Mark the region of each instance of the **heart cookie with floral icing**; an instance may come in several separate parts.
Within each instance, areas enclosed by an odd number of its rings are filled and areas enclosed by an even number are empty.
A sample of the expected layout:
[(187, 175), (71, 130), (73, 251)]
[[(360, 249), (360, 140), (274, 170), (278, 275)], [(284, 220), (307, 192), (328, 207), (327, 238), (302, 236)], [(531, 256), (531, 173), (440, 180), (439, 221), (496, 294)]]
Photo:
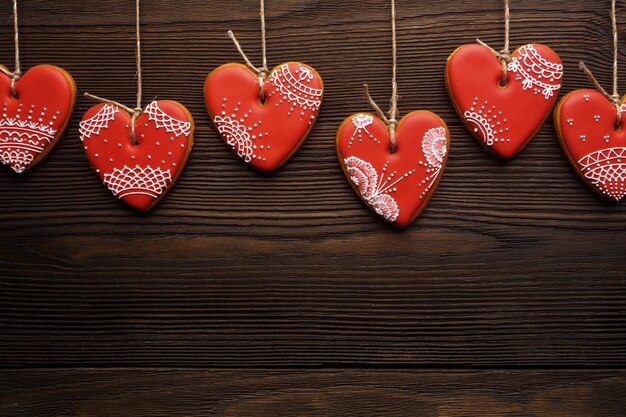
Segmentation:
[(265, 102), (260, 102), (260, 88), (258, 76), (244, 65), (236, 63), (225, 64), (212, 71), (206, 79), (204, 93), (208, 112), (221, 137), (243, 161), (260, 171), (269, 172), (276, 170), (288, 160), (303, 143), (316, 120), (323, 97), (323, 83), (319, 74), (312, 67), (296, 62), (287, 62), (273, 69), (263, 83)]
[(398, 227), (406, 227), (416, 219), (425, 207), (436, 189), (446, 164), (449, 148), (449, 133), (445, 122), (436, 115), (428, 111), (414, 111), (403, 117), (396, 128), (396, 152), (389, 153), (390, 143), (389, 131), (385, 123), (376, 116), (369, 113), (361, 113), (350, 116), (343, 122), (338, 131), (336, 142), (338, 157), (343, 170), (352, 187), (362, 200), (383, 219)]
[[(586, 184), (603, 197), (612, 201), (620, 201), (626, 194), (626, 131), (623, 126), (619, 129), (615, 128), (617, 118), (616, 109), (613, 104), (599, 92), (589, 89), (582, 89), (571, 92), (561, 99), (555, 111), (554, 122), (557, 134), (564, 151), (571, 164)], [(621, 111), (624, 118), (626, 110), (626, 96), (621, 99)]]
[(134, 129), (138, 144), (131, 143), (131, 116), (125, 110), (114, 104), (97, 104), (86, 112), (80, 124), (80, 135), (86, 155), (92, 167), (109, 190), (121, 200), (139, 210), (146, 211), (155, 205), (166, 193), (174, 183), (182, 171), (192, 147), (194, 126), (192, 116), (182, 104), (168, 100), (152, 101), (135, 120)]
[(488, 47), (477, 44), (469, 44), (460, 47), (452, 53), (448, 59), (445, 72), (446, 85), (456, 111), (468, 129), (486, 149), (502, 159), (511, 159), (529, 143), (543, 124), (554, 104), (561, 86), (563, 69), (559, 56), (549, 47), (539, 44), (525, 44), (511, 54), (511, 59), (507, 66), (507, 84), (501, 87), (502, 65), (498, 59)]
[(15, 90), (18, 97), (13, 97), (10, 86), (12, 78), (4, 73), (0, 73), (0, 103), (2, 107), (0, 122), (0, 162), (9, 167), (16, 173), (21, 173), (31, 168), (41, 161), (53, 148), (64, 131), (73, 110), (76, 94), (76, 87), (73, 79), (69, 73), (58, 67), (50, 65), (39, 65), (29, 69), (15, 83)]

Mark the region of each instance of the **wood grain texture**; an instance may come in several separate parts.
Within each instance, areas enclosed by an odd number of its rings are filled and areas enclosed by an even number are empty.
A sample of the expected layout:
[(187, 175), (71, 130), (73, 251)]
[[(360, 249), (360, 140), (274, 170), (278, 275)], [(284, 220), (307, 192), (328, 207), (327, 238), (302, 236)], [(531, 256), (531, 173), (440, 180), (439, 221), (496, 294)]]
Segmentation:
[[(579, 179), (562, 153), (549, 119), (532, 143), (513, 161), (503, 164), (484, 152), (459, 122), (444, 87), (444, 61), (456, 47), (477, 37), (499, 48), (503, 40), (501, 0), (467, 0), (460, 2), (398, 1), (399, 92), (401, 113), (423, 108), (438, 113), (450, 127), (452, 143), (449, 161), (439, 188), (418, 221), (406, 231), (396, 231), (376, 220), (348, 187), (333, 149), (336, 129), (345, 116), (368, 108), (360, 87), (366, 80), (377, 103), (385, 103), (390, 92), (389, 7), (382, 0), (267, 0), (269, 65), (299, 59), (318, 69), (328, 87), (317, 125), (297, 155), (273, 176), (260, 175), (243, 165), (220, 140), (204, 108), (201, 85), (211, 68), (240, 58), (225, 32), (233, 28), (247, 54), (257, 63), (260, 57), (257, 1), (143, 0), (142, 19), (144, 96), (177, 99), (192, 111), (197, 125), (195, 146), (186, 169), (167, 197), (149, 215), (138, 214), (114, 199), (89, 168), (78, 137), (78, 120), (93, 103), (81, 95), (65, 135), (50, 155), (27, 176), (18, 177), (5, 170), (0, 177), (0, 367), (189, 366), (193, 367), (379, 365), (405, 366), (556, 367), (626, 367), (626, 205), (610, 205), (597, 198)], [(86, 91), (129, 104), (134, 103), (133, 13), (128, 1), (31, 0), (20, 3), (22, 61), (25, 68), (44, 62), (62, 66), (75, 77), (80, 94)], [(527, 42), (544, 42), (560, 53), (566, 68), (563, 92), (590, 86), (576, 64), (583, 58), (603, 84), (609, 88), (611, 39), (607, 2), (526, 0), (512, 3), (512, 46)], [(0, 19), (0, 61), (12, 63), (10, 11), (3, 3), (5, 19)], [(622, 31), (620, 51), (626, 75), (625, 38)], [(620, 3), (620, 26), (626, 28), (626, 6)], [(525, 417), (524, 411), (512, 411), (506, 417)]]
[(165, 416), (171, 417), (196, 415), (233, 417), (286, 416), (310, 417), (317, 416), (453, 417), (623, 417), (626, 406), (626, 374), (617, 370), (588, 372), (570, 371), (548, 372), (524, 371), (453, 371), (447, 372), (425, 371), (325, 370), (321, 371), (293, 370), (278, 371), (256, 370), (128, 370), (58, 369), (60, 370), (0, 371), (0, 413), (5, 417), (31, 415), (41, 417)]
[(445, 372), (400, 370), (390, 371), (360, 370), (290, 370), (278, 371), (256, 370), (116, 370), (67, 369), (63, 370), (0, 371), (0, 413), (5, 417), (31, 415), (41, 417), (167, 416), (171, 417), (196, 415), (234, 417), (295, 416), (476, 417), (624, 417), (626, 382), (625, 374), (617, 371), (580, 372), (576, 371), (543, 372), (531, 371), (497, 371), (483, 372), (451, 371)]

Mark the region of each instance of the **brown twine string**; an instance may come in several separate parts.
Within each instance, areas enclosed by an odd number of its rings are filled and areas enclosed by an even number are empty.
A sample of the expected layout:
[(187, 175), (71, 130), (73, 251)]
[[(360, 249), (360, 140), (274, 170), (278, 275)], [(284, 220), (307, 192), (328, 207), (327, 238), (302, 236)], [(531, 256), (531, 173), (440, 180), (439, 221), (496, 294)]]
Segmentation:
[(255, 67), (243, 51), (232, 30), (227, 32), (247, 66), (256, 74), (259, 82), (259, 96), (261, 102), (265, 102), (264, 83), (265, 78), (269, 75), (269, 70), (267, 66), (266, 45), (266, 37), (265, 14), (264, 0), (260, 0), (260, 11), (261, 29), (262, 51), (262, 67)]
[(18, 25), (17, 4), (17, 0), (13, 0), (13, 12), (14, 34), (15, 63), (15, 68), (13, 72), (9, 71), (3, 67), (0, 67), (0, 71), (1, 71), (8, 76), (11, 77), (10, 88), (11, 93), (12, 97), (17, 98), (18, 96), (17, 92), (15, 88), (15, 82), (22, 76), (21, 70), (19, 52), (19, 38)]
[(502, 71), (501, 84), (502, 86), (506, 85), (508, 81), (507, 68), (507, 64), (511, 61), (510, 44), (509, 40), (510, 24), (510, 19), (509, 0), (504, 0), (505, 18), (505, 38), (504, 47), (502, 50), (498, 51), (479, 39), (476, 39), (477, 43), (488, 48), (494, 54), (501, 64)]
[(397, 145), (395, 133), (397, 125), (397, 104), (398, 100), (397, 85), (397, 58), (396, 35), (396, 17), (395, 0), (391, 0), (391, 17), (392, 39), (392, 92), (390, 100), (389, 118), (384, 113), (371, 97), (369, 93), (369, 89), (366, 83), (363, 85), (366, 98), (371, 106), (375, 111), (378, 117), (385, 122), (389, 130), (390, 144), (389, 153), (395, 153), (397, 149)]
[(136, 0), (136, 18), (135, 22), (136, 36), (136, 49), (135, 53), (136, 61), (137, 92), (136, 99), (136, 106), (133, 108), (127, 107), (119, 102), (93, 95), (89, 93), (84, 93), (85, 96), (99, 102), (118, 106), (128, 113), (131, 117), (130, 126), (131, 132), (130, 136), (132, 145), (137, 145), (139, 141), (135, 133), (135, 123), (137, 119), (142, 112), (142, 108), (141, 104), (142, 98), (142, 77), (141, 56), (140, 33), (140, 8), (139, 6), (140, 0)]
[(585, 74), (596, 89), (610, 101), (613, 103), (616, 111), (616, 119), (615, 128), (620, 130), (622, 122), (622, 117), (620, 96), (618, 92), (618, 36), (616, 18), (616, 0), (612, 0), (611, 11), (611, 15), (613, 38), (613, 91), (611, 95), (603, 88), (593, 74), (581, 60), (579, 63), (579, 67)]

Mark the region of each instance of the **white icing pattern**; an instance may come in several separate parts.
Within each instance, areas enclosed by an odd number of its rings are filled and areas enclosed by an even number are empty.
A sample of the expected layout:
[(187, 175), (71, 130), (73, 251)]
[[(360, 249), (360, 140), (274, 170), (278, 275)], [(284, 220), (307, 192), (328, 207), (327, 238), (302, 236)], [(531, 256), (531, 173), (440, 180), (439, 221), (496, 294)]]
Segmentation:
[(362, 142), (363, 135), (364, 133), (368, 135), (370, 139), (377, 143), (381, 143), (378, 139), (368, 131), (367, 127), (371, 125), (374, 119), (372, 115), (360, 113), (353, 117), (352, 122), (355, 127), (355, 129), (349, 141), (348, 145), (348, 149), (352, 147), (354, 141), (358, 136), (359, 142)]
[(171, 173), (169, 169), (164, 171), (160, 167), (153, 168), (150, 166), (142, 167), (138, 165), (132, 168), (125, 165), (122, 169), (115, 168), (112, 172), (105, 174), (103, 182), (113, 193), (117, 197), (122, 198), (127, 196), (136, 194), (147, 195), (153, 198), (157, 198), (168, 185), (171, 181)]
[[(308, 67), (301, 66), (292, 74), (289, 64), (284, 64), (279, 68), (273, 72), (269, 78), (269, 82), (275, 87), (277, 92), (282, 96), (282, 99), (288, 101), (292, 107), (292, 112), (296, 105), (303, 110), (309, 109), (314, 112), (320, 107), (323, 90), (318, 88), (314, 88), (306, 85), (316, 77)], [(276, 92), (271, 92), (269, 96), (273, 95)]]
[[(446, 128), (442, 127), (433, 128), (429, 129), (424, 135), (422, 142), (422, 149), (426, 158), (426, 165), (427, 163), (426, 173), (430, 174), (426, 179), (422, 180), (422, 185), (425, 185), (429, 180), (430, 182), (425, 187), (419, 197), (423, 199), (429, 192), (443, 167), (443, 162), (447, 153), (447, 144), (448, 142)], [(424, 165), (424, 161), (420, 161), (420, 165)]]
[(622, 199), (626, 193), (626, 148), (622, 147), (614, 147), (593, 152), (582, 157), (578, 162), (581, 171), (586, 178), (604, 194), (618, 201)]
[(441, 168), (447, 151), (447, 136), (445, 128), (441, 127), (436, 128), (432, 128), (425, 133), (422, 143), (422, 148), (427, 161), (430, 165), (436, 168)]
[(0, 149), (0, 162), (11, 167), (16, 173), (21, 173), (32, 162), (34, 158), (32, 154), (27, 152), (17, 150), (9, 149)]
[(228, 145), (231, 146), (238, 156), (246, 162), (250, 162), (253, 154), (253, 146), (251, 138), (245, 126), (236, 119), (226, 116), (214, 116), (214, 122), (217, 126), (219, 132), (225, 139)]
[(93, 135), (99, 135), (101, 129), (107, 129), (109, 122), (115, 118), (115, 114), (119, 112), (119, 107), (111, 104), (104, 104), (95, 115), (88, 119), (80, 122), (79, 127), (79, 134), (82, 142), (85, 138), (89, 138)]
[[(390, 161), (385, 162), (380, 175), (370, 163), (355, 156), (348, 156), (344, 161), (349, 178), (357, 187), (362, 197), (377, 213), (388, 221), (393, 222), (398, 218), (400, 212), (397, 202), (391, 195), (398, 191), (397, 186), (404, 180), (417, 172), (416, 168), (399, 175), (397, 171), (388, 172)], [(417, 184), (421, 189), (420, 199), (424, 198), (429, 192), (443, 167), (443, 163), (447, 153), (447, 131), (442, 125), (426, 131), (421, 141), (421, 147), (426, 160), (419, 161), (419, 166), (424, 166), (427, 176)], [(373, 118), (369, 115), (359, 114), (353, 118), (352, 122), (357, 130), (361, 130), (373, 122)], [(379, 140), (373, 138), (376, 143), (381, 144)], [(350, 140), (350, 144), (354, 137), (354, 133)]]
[(497, 142), (510, 142), (510, 138), (505, 137), (509, 129), (506, 125), (507, 119), (503, 113), (494, 106), (489, 107), (489, 103), (486, 101), (479, 105), (479, 98), (475, 97), (471, 108), (463, 113), (466, 120), (472, 127), (474, 132), (483, 140), (486, 145), (491, 146)]
[(17, 173), (23, 172), (33, 161), (36, 155), (40, 154), (54, 139), (58, 129), (52, 127), (57, 119), (58, 111), (51, 116), (46, 116), (47, 108), (43, 108), (37, 117), (35, 105), (30, 105), (29, 109), (23, 113), (24, 105), (20, 104), (14, 117), (7, 117), (7, 103), (4, 103), (3, 116), (0, 120), (0, 162), (10, 167)]
[(533, 89), (535, 94), (542, 93), (546, 100), (553, 96), (555, 91), (559, 90), (561, 86), (560, 81), (563, 75), (563, 68), (562, 64), (551, 62), (541, 56), (532, 44), (528, 44), (519, 48), (517, 56), (512, 57), (507, 67), (508, 70), (516, 73), (517, 79), (523, 79), (523, 90)]
[(371, 205), (375, 212), (387, 220), (391, 222), (395, 221), (400, 213), (395, 199), (386, 193), (396, 191), (396, 188), (391, 188), (404, 178), (403, 176), (391, 183), (390, 182), (394, 174), (390, 175), (387, 179), (383, 181), (387, 167), (389, 162), (386, 163), (379, 181), (379, 176), (373, 165), (355, 156), (351, 156), (343, 160), (351, 180), (358, 188), (360, 193), (366, 202)]
[(153, 101), (145, 108), (145, 112), (148, 116), (148, 120), (154, 121), (157, 128), (164, 128), (169, 133), (174, 133), (178, 137), (182, 135), (185, 136), (189, 136), (191, 129), (191, 123), (189, 122), (179, 120), (172, 117), (159, 108), (157, 101)]
[(270, 145), (259, 145), (255, 144), (257, 139), (269, 139), (269, 133), (263, 130), (262, 121), (252, 122), (247, 119), (254, 113), (251, 109), (245, 112), (241, 108), (241, 102), (237, 102), (237, 105), (233, 107), (230, 115), (226, 112), (228, 101), (224, 98), (221, 106), (222, 110), (220, 114), (213, 117), (213, 121), (217, 127), (218, 131), (227, 143), (241, 159), (248, 163), (255, 159), (266, 161), (266, 157), (262, 156), (262, 153), (270, 149)]

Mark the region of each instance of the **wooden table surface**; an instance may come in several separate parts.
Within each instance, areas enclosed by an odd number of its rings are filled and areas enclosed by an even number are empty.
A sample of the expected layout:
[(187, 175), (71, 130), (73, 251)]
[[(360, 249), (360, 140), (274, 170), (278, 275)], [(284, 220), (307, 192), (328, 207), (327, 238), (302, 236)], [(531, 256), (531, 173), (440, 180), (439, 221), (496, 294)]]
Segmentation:
[[(254, 63), (261, 60), (257, 0), (143, 0), (142, 5), (144, 96), (176, 99), (188, 106), (196, 121), (196, 144), (182, 176), (166, 198), (149, 214), (139, 214), (113, 198), (90, 169), (78, 138), (78, 121), (93, 103), (81, 95), (86, 91), (130, 104), (134, 103), (134, 14), (131, 0), (26, 0), (20, 2), (22, 66), (50, 63), (64, 67), (75, 77), (80, 93), (68, 129), (53, 152), (28, 175), (0, 174), (0, 416), (177, 416), (200, 415), (256, 416), (624, 417), (626, 404), (626, 205), (606, 204), (587, 189), (564, 157), (549, 119), (532, 143), (513, 161), (501, 164), (472, 139), (457, 117), (445, 90), (443, 73), (446, 58), (458, 46), (479, 37), (499, 49), (504, 38), (501, 0), (425, 1), (397, 0), (400, 112), (426, 108), (439, 114), (450, 127), (452, 143), (448, 165), (436, 194), (417, 222), (405, 231), (393, 230), (372, 216), (347, 184), (334, 153), (335, 130), (347, 115), (368, 109), (360, 85), (367, 80), (376, 100), (383, 105), (390, 95), (390, 30), (386, 0), (266, 0), (269, 65), (297, 59), (314, 66), (325, 77), (326, 97), (317, 123), (300, 151), (275, 175), (259, 175), (240, 162), (220, 140), (204, 108), (202, 88), (206, 73), (222, 63), (241, 60), (225, 32), (232, 28)], [(512, 0), (511, 45), (540, 41), (553, 47), (563, 59), (566, 73), (562, 93), (591, 86), (576, 65), (583, 58), (607, 89), (611, 84), (609, 1)], [(3, 0), (0, 23), (0, 61), (12, 68), (13, 52), (10, 1)], [(626, 81), (626, 3), (619, 0), (620, 61)]]

